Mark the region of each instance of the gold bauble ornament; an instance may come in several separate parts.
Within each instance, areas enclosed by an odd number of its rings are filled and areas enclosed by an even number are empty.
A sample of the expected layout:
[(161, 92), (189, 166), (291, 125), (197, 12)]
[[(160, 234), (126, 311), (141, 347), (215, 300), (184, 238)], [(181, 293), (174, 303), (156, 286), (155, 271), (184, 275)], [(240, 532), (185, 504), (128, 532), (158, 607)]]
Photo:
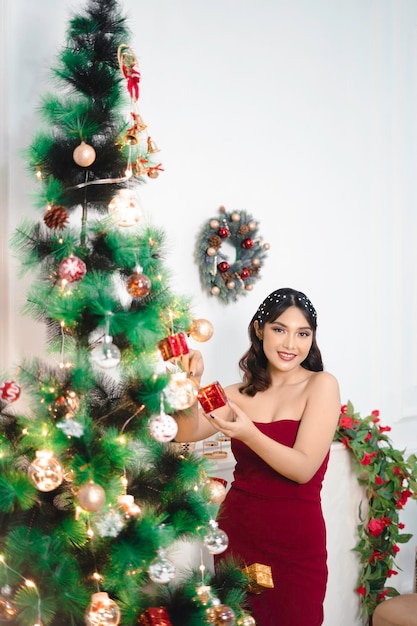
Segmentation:
[(213, 606), (206, 609), (206, 624), (212, 624), (215, 626), (234, 626), (236, 623), (236, 617), (234, 612), (232, 608), (222, 604), (217, 604)]
[(209, 477), (206, 482), (206, 488), (208, 492), (209, 496), (209, 502), (216, 504), (221, 504), (224, 500), (226, 496), (226, 482), (222, 479), (214, 477)]
[(202, 318), (193, 320), (189, 330), (189, 334), (194, 341), (203, 342), (208, 341), (212, 337), (214, 332), (214, 328), (210, 321)]
[(83, 141), (73, 150), (73, 158), (76, 164), (82, 167), (88, 167), (93, 164), (96, 158), (96, 153), (94, 148), (90, 145)]
[(235, 288), (235, 281), (233, 280), (229, 280), (226, 284), (227, 289), (232, 290)]
[(252, 291), (253, 289), (253, 285), (251, 284), (246, 284), (245, 286), (245, 290), (248, 291)]
[(87, 484), (81, 487), (78, 492), (78, 502), (80, 507), (87, 511), (91, 512), (95, 512), (101, 509), (106, 499), (106, 495), (104, 489), (99, 485), (90, 480)]
[(249, 221), (247, 225), (250, 231), (252, 231), (256, 230), (257, 226), (256, 222), (252, 221)]
[(268, 243), (264, 243), (263, 245), (263, 249), (267, 251), (268, 250), (270, 249), (270, 244)]
[(240, 214), (236, 212), (233, 212), (231, 216), (231, 220), (234, 222), (236, 222), (240, 221)]
[(219, 227), (219, 221), (216, 219), (212, 219), (209, 224), (211, 228), (215, 230), (216, 229)]
[(219, 295), (220, 291), (220, 288), (217, 286), (213, 286), (211, 289), (211, 294), (216, 296)]
[(49, 450), (38, 450), (36, 453), (36, 459), (28, 466), (28, 475), (38, 490), (45, 492), (49, 492), (58, 488), (63, 481), (64, 477), (63, 469), (58, 460), (53, 456), (53, 452)]
[(217, 252), (216, 248), (212, 247), (209, 247), (206, 251), (207, 255), (210, 256), (214, 256), (218, 253)]

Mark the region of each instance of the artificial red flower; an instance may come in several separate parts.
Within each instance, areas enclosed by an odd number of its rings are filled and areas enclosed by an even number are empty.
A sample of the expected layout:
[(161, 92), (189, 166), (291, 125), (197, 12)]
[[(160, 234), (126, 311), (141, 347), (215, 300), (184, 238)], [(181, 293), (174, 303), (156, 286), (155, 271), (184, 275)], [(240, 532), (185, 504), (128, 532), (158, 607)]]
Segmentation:
[(378, 475), (377, 474), (375, 481), (377, 486), (379, 486), (383, 484), (384, 484), (385, 481)]
[(394, 545), (392, 549), (392, 550), (394, 553), (398, 553), (400, 550), (400, 548), (396, 545)]
[(340, 411), (342, 415), (343, 413), (343, 415), (347, 413), (348, 406), (346, 405), (348, 404), (344, 404), (343, 406), (342, 404)]
[(397, 466), (395, 466), (392, 470), (395, 475), (399, 477), (402, 476), (402, 471), (401, 467)]
[(365, 452), (363, 457), (360, 463), (365, 466), (370, 465), (372, 458), (374, 458), (377, 454), (377, 452), (375, 452), (369, 453)]
[(382, 600), (385, 599), (385, 598), (388, 593), (388, 589), (384, 589), (377, 597), (378, 600)]
[(405, 524), (401, 522), (398, 523), (398, 527), (399, 529), (403, 529), (405, 528)]
[(362, 586), (358, 588), (357, 587), (356, 591), (358, 594), (364, 596), (366, 594), (366, 590), (365, 586)]
[(376, 550), (373, 550), (373, 551), (370, 557), (369, 562), (372, 564), (376, 562), (374, 561), (379, 561), (384, 559), (386, 555), (387, 554), (382, 554)]
[(389, 426), (379, 426), (379, 431), (380, 433), (387, 432), (391, 431), (391, 427)]
[(365, 437), (364, 440), (365, 442), (369, 442), (372, 438), (372, 433), (369, 432)]
[(373, 537), (377, 537), (383, 532), (384, 528), (392, 524), (392, 521), (387, 517), (386, 516), (379, 518), (371, 518), (369, 522), (367, 527), (368, 531)]
[(410, 490), (405, 490), (399, 494), (395, 494), (400, 496), (399, 497), (396, 502), (396, 504), (397, 508), (401, 509), (404, 507), (412, 493)]
[(353, 418), (350, 416), (342, 416), (339, 421), (339, 425), (344, 428), (348, 428), (352, 429), (353, 425)]
[(387, 573), (387, 577), (392, 577), (390, 576), (398, 575), (398, 572), (395, 570), (389, 569)]
[(344, 437), (343, 437), (339, 439), (341, 440), (340, 441), (345, 447), (349, 449), (350, 445), (350, 442), (348, 438)]
[(378, 411), (380, 410), (373, 410), (371, 413), (371, 415), (375, 417), (379, 417), (380, 412)]

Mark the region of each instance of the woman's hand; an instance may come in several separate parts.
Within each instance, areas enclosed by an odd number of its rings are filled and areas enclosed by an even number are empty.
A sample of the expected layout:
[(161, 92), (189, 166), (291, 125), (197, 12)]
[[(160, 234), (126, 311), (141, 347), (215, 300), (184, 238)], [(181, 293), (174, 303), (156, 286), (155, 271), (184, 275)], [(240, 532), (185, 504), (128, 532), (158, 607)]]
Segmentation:
[(207, 420), (220, 432), (221, 432), (228, 437), (238, 439), (244, 442), (249, 440), (252, 434), (257, 431), (257, 430), (252, 421), (240, 407), (228, 397), (227, 411), (223, 407), (208, 414), (204, 414)]
[(187, 354), (181, 356), (181, 363), (183, 370), (187, 373), (189, 377), (198, 379), (196, 380), (200, 381), (204, 371), (204, 363), (202, 355), (198, 350), (190, 350)]

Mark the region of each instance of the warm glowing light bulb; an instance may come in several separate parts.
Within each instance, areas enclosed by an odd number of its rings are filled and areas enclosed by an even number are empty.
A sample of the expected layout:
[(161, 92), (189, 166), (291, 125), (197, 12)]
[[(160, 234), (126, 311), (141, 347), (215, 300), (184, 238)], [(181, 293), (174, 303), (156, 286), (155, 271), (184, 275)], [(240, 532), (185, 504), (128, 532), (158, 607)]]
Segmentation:
[(31, 580), (29, 579), (25, 579), (25, 583), (27, 587), (32, 588), (36, 588), (36, 587), (35, 583)]

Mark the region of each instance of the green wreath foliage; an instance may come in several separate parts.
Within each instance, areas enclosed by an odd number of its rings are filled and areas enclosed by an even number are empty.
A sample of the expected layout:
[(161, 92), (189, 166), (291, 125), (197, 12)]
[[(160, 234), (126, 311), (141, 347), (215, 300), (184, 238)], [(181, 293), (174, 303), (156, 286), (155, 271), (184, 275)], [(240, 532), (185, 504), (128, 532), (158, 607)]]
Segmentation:
[(393, 447), (386, 433), (392, 429), (388, 426), (380, 426), (379, 410), (374, 410), (369, 416), (362, 418), (354, 409), (352, 402), (342, 406), (338, 427), (335, 436), (335, 441), (341, 442), (351, 453), (358, 482), (364, 489), (366, 501), (359, 509), (358, 539), (354, 550), (358, 554), (360, 569), (356, 590), (361, 602), (361, 616), (370, 620), (377, 605), (388, 597), (399, 595), (397, 589), (386, 580), (393, 580), (398, 573), (395, 560), (401, 544), (407, 543), (413, 535), (402, 531), (405, 527), (400, 518), (400, 513), (409, 498), (417, 500), (417, 458), (413, 453), (406, 459), (403, 452)]
[[(252, 290), (256, 282), (260, 277), (260, 272), (270, 245), (264, 242), (258, 233), (258, 222), (246, 211), (226, 211), (224, 207), (220, 207), (220, 215), (210, 218), (203, 227), (198, 235), (195, 254), (203, 290), (226, 304), (237, 300), (240, 296), (245, 295)], [(235, 259), (230, 259), (222, 246), (227, 241), (235, 250)]]

